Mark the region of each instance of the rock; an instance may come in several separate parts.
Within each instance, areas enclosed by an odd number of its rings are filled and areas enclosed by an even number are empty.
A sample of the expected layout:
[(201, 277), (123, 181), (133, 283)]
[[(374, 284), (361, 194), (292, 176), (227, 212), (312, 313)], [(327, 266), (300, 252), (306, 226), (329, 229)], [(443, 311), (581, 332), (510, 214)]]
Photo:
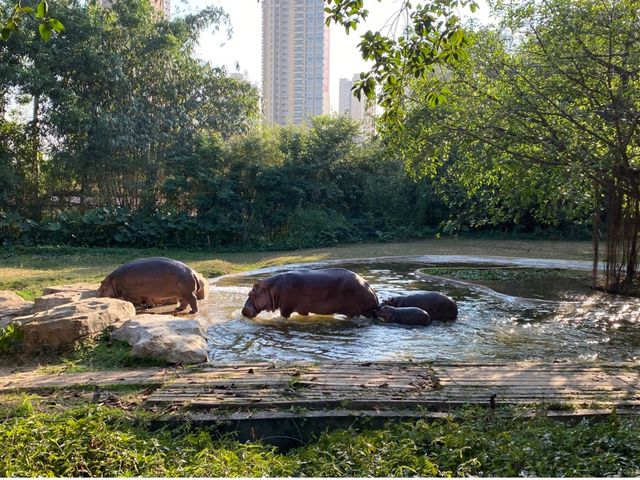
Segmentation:
[(182, 319), (169, 315), (142, 314), (137, 316), (112, 332), (112, 338), (128, 342), (132, 347), (133, 356), (152, 358), (171, 363), (189, 364), (194, 363), (200, 363), (208, 361), (207, 345), (204, 330), (196, 320), (190, 320)]
[(29, 313), (33, 307), (34, 303), (29, 301), (26, 301), (21, 297), (15, 293), (10, 291), (0, 291), (0, 327), (4, 328), (8, 324), (16, 317)]
[(77, 340), (100, 332), (109, 326), (126, 321), (135, 316), (135, 307), (131, 303), (117, 299), (105, 298), (90, 298), (71, 303), (62, 305), (27, 316), (13, 318), (13, 321), (22, 323), (24, 334), (24, 349), (30, 351), (43, 347), (57, 348), (72, 343)]
[(78, 291), (67, 291), (65, 292), (60, 292), (48, 294), (35, 299), (33, 308), (31, 313), (36, 313), (48, 310), (58, 306), (79, 301), (82, 297), (82, 293)]
[(43, 296), (60, 293), (80, 293), (80, 299), (90, 298), (97, 297), (98, 293), (99, 283), (75, 283), (77, 284), (61, 285), (57, 286), (47, 287), (43, 289)]

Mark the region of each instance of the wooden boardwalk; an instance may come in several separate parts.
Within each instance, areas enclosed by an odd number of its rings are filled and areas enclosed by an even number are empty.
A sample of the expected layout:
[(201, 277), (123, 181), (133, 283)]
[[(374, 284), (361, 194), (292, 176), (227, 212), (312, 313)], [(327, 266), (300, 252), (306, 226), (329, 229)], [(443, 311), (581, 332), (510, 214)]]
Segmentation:
[[(117, 371), (49, 374), (39, 375), (33, 372), (0, 372), (0, 393), (35, 390), (101, 386), (105, 391), (112, 385), (142, 385), (150, 387), (143, 406), (167, 413), (154, 422), (160, 426), (188, 422), (212, 428), (219, 433), (234, 433), (241, 441), (260, 439), (283, 448), (299, 445), (326, 429), (363, 425), (374, 428), (383, 426), (387, 421), (441, 417), (454, 408), (465, 405), (478, 405), (498, 408), (505, 405), (543, 405), (546, 415), (562, 419), (609, 414), (614, 408), (621, 414), (640, 415), (640, 363), (607, 364), (603, 363), (450, 363), (400, 362), (343, 362), (324, 363), (209, 365), (197, 368), (135, 369)], [(524, 408), (517, 411), (519, 417), (537, 414), (542, 410)]]
[[(446, 416), (451, 409), (465, 405), (482, 405), (495, 408), (505, 405), (545, 405), (549, 417), (568, 419), (610, 414), (614, 407), (621, 414), (638, 415), (640, 402), (640, 367), (636, 364), (599, 364), (537, 363), (525, 362), (513, 364), (458, 364), (402, 362), (344, 362), (337, 363), (281, 365), (269, 364), (213, 366), (181, 376), (154, 391), (146, 400), (147, 404), (173, 411), (177, 408), (185, 411), (181, 420), (170, 414), (162, 423), (179, 423), (186, 419), (194, 424), (210, 427), (221, 433), (232, 433), (242, 441), (259, 439), (285, 449), (300, 445), (324, 430), (354, 426), (381, 427), (390, 420), (411, 420)], [(540, 414), (520, 409), (518, 417)]]
[(353, 410), (409, 410), (420, 408), (431, 410), (443, 410), (467, 404), (495, 405), (534, 404), (585, 406), (634, 407), (640, 406), (640, 367), (637, 363), (609, 364), (540, 363), (523, 362), (510, 364), (457, 364), (405, 362), (346, 362), (338, 363), (280, 365), (267, 363), (208, 367), (176, 378), (155, 391), (147, 400), (148, 405), (180, 405), (192, 410), (223, 410), (246, 411), (300, 408), (311, 410), (346, 408)]

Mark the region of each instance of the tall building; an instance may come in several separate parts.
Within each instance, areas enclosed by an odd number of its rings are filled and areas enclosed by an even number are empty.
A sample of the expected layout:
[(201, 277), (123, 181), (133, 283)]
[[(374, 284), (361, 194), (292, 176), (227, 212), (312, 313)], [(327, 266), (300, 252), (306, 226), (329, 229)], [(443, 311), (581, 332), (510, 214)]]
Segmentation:
[(353, 83), (349, 79), (343, 78), (339, 78), (339, 99), (338, 114), (348, 116), (351, 112), (351, 103), (353, 96), (351, 90)]
[(339, 84), (339, 114), (344, 115), (356, 120), (364, 120), (365, 112), (363, 102), (353, 95), (352, 88), (355, 81), (359, 79), (359, 75), (355, 74), (352, 80), (341, 78)]
[(355, 73), (352, 80), (341, 78), (339, 82), (339, 101), (338, 114), (349, 117), (355, 120), (361, 121), (365, 130), (369, 132), (374, 132), (375, 128), (375, 105), (365, 105), (366, 100), (360, 100), (353, 95), (352, 88), (355, 81), (359, 79), (359, 75)]
[(156, 10), (164, 13), (167, 18), (170, 18), (170, 10), (171, 0), (151, 0), (151, 4), (155, 7)]
[(325, 24), (324, 0), (263, 0), (262, 5), (263, 21), (263, 53), (262, 57), (263, 75), (263, 111), (267, 121), (283, 124), (301, 124), (316, 115), (329, 113), (329, 31)]

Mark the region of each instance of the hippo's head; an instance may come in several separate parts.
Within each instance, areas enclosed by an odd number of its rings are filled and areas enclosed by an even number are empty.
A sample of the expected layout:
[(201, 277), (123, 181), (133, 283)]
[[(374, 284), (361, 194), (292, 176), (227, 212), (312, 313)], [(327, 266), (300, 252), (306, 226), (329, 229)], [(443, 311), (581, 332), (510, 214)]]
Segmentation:
[(383, 301), (383, 304), (376, 310), (375, 315), (378, 318), (382, 319), (389, 322), (397, 308), (394, 307), (389, 305), (385, 305)]
[(195, 275), (197, 280), (198, 286), (196, 293), (196, 297), (199, 301), (208, 297), (209, 291), (209, 284), (205, 277), (200, 274), (196, 272)]
[(380, 303), (381, 306), (386, 306), (397, 307), (398, 305), (398, 298), (396, 297), (392, 297)]
[(269, 289), (265, 282), (261, 281), (255, 284), (254, 284), (252, 289), (249, 293), (248, 298), (242, 310), (242, 315), (249, 318), (253, 318), (259, 314), (262, 310), (273, 310), (273, 303)]
[(117, 298), (117, 294), (114, 288), (109, 275), (101, 283), (98, 292), (98, 297), (102, 297)]

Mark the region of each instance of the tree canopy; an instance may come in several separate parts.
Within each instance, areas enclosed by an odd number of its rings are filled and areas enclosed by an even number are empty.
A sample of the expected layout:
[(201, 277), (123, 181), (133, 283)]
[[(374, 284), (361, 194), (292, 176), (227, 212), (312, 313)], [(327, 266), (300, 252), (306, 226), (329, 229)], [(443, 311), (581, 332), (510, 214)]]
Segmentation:
[(28, 185), (20, 191), (37, 211), (38, 197), (44, 202), (52, 194), (59, 198), (78, 196), (130, 206), (152, 206), (158, 201), (156, 193), (172, 170), (172, 158), (203, 131), (212, 130), (224, 138), (248, 129), (258, 113), (258, 99), (256, 89), (246, 82), (230, 78), (225, 72), (195, 60), (192, 53), (200, 31), (210, 25), (219, 27), (226, 17), (221, 9), (212, 7), (193, 15), (171, 21), (154, 16), (150, 3), (133, 0), (121, 0), (108, 10), (96, 5), (85, 6), (73, 1), (57, 3), (58, 15), (74, 27), (50, 44), (42, 43), (31, 30), (21, 29), (0, 45), (1, 64), (0, 93), (13, 91), (32, 99), (32, 119), (28, 124), (8, 126), (13, 132), (12, 140), (5, 145), (13, 154), (12, 170), (20, 175)]
[[(445, 89), (451, 92), (443, 108), (433, 109), (424, 103), (413, 102), (402, 149), (419, 170), (430, 171), (455, 156), (455, 168), (463, 170), (469, 189), (482, 187), (494, 193), (498, 203), (515, 194), (527, 202), (548, 202), (550, 214), (593, 211), (594, 243), (597, 250), (600, 218), (606, 221), (607, 250), (604, 288), (612, 291), (629, 290), (634, 283), (638, 253), (637, 242), (640, 224), (639, 194), (640, 50), (638, 35), (640, 3), (636, 1), (594, 1), (546, 0), (497, 5), (496, 10), (504, 20), (499, 27), (477, 31), (468, 61), (411, 85), (418, 92)], [(569, 210), (556, 208), (560, 202), (570, 206)], [(519, 204), (511, 199), (505, 203), (512, 206)], [(497, 220), (495, 212), (486, 218)]]

